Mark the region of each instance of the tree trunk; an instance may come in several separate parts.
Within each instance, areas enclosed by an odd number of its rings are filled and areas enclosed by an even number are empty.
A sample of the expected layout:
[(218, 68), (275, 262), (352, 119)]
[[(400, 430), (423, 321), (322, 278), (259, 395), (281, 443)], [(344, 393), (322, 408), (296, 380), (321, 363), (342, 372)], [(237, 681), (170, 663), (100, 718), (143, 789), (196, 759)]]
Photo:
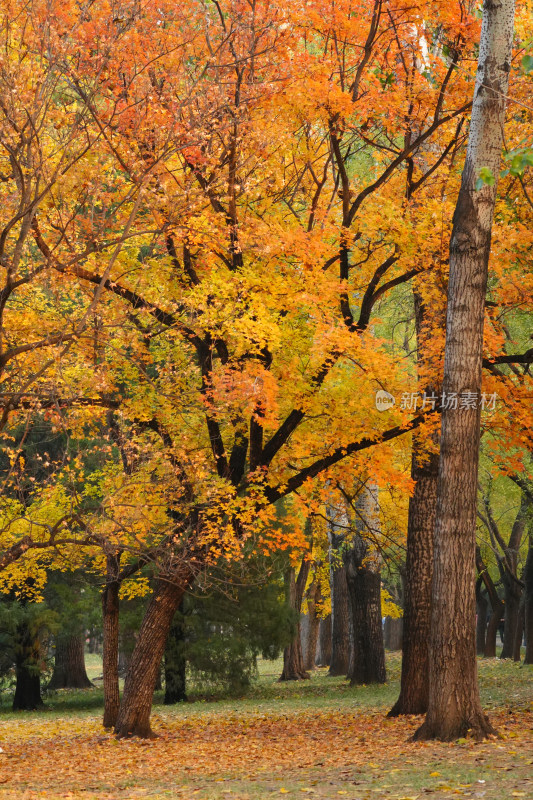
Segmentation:
[(103, 631), (103, 676), (104, 704), (103, 727), (108, 728), (113, 728), (116, 722), (120, 703), (119, 682), (118, 652), (119, 642), (119, 592), (120, 588), (119, 573), (120, 553), (116, 555), (108, 555), (106, 559), (106, 583), (102, 595)]
[(305, 670), (301, 644), (300, 622), (299, 620), (304, 591), (310, 567), (310, 561), (303, 557), (297, 579), (295, 579), (295, 572), (293, 568), (289, 570), (286, 576), (286, 584), (290, 605), (298, 614), (297, 630), (292, 642), (284, 649), (284, 664), (282, 673), (279, 679), (281, 681), (309, 679), (311, 675)]
[(438, 466), (438, 452), (423, 455), (421, 439), (415, 434), (413, 438), (412, 476), (415, 481), (414, 492), (409, 501), (403, 627), (401, 686), (399, 698), (387, 716), (410, 714), (421, 714), (427, 712), (429, 685), (429, 645), (431, 614), (431, 586), (433, 567), (433, 546), (436, 506)]
[(496, 657), (496, 638), (501, 617), (503, 613), (503, 603), (499, 597), (496, 589), (481, 555), (480, 547), (476, 547), (476, 565), (479, 575), (485, 586), (491, 606), (491, 615), (486, 632), (484, 654), (485, 657)]
[(485, 651), (487, 626), (488, 608), (488, 600), (481, 587), (482, 579), (478, 578), (476, 585), (476, 605), (477, 609), (476, 626), (476, 651), (478, 655), (484, 655)]
[(525, 606), (523, 602), (521, 602), (517, 614), (517, 622), (513, 640), (513, 659), (516, 663), (521, 661), (521, 650), (524, 633), (525, 615)]
[(165, 647), (165, 687), (164, 704), (168, 705), (186, 701), (186, 661), (183, 648), (185, 640), (185, 630), (183, 616), (183, 603), (181, 603), (172, 623)]
[(519, 586), (516, 582), (515, 576), (511, 575), (506, 568), (501, 566), (502, 581), (504, 586), (504, 634), (502, 651), (500, 657), (501, 659), (513, 658), (515, 633), (517, 628), (521, 595), (521, 590)]
[(402, 650), (403, 626), (403, 618), (396, 618), (386, 617), (384, 627), (384, 645), (386, 649), (392, 652)]
[(300, 618), (300, 632), (301, 642), (302, 656), (305, 665), (308, 659), (308, 644), (310, 625), (310, 620), (309, 613), (301, 613)]
[(379, 511), (377, 503), (377, 486), (367, 482), (361, 489), (355, 505), (357, 514), (353, 526), (355, 530), (351, 546), (344, 554), (344, 559), (351, 612), (353, 636), (353, 652), (348, 676), (351, 685), (382, 683), (386, 682), (386, 673), (381, 608), (381, 579), (379, 554), (369, 535), (375, 539), (379, 534)]
[(66, 688), (82, 689), (87, 688), (92, 688), (93, 686), (86, 673), (84, 653), (85, 637), (81, 634), (59, 634), (56, 638), (54, 671), (47, 689), (55, 690)]
[(187, 583), (180, 583), (160, 577), (146, 611), (132, 656), (125, 682), (123, 694), (115, 727), (115, 732), (119, 738), (134, 736), (145, 738), (154, 737), (150, 725), (150, 716), (153, 694), (167, 638), (174, 615), (187, 588)]
[(335, 509), (330, 508), (328, 514), (330, 521), (328, 527), (328, 535), (330, 543), (330, 580), (331, 602), (331, 654), (329, 676), (347, 675), (350, 663), (350, 642), (351, 638), (350, 624), (351, 624), (347, 581), (346, 576), (346, 568), (340, 555), (340, 549), (345, 539), (345, 532), (338, 533), (335, 521), (338, 514)]
[(308, 606), (307, 623), (305, 627), (305, 634), (302, 635), (302, 641), (304, 656), (304, 666), (306, 670), (313, 670), (315, 666), (315, 660), (320, 623), (320, 618), (316, 612), (316, 608), (317, 604), (320, 600), (320, 586), (316, 578), (311, 585), (308, 593), (307, 604)]
[(329, 667), (331, 659), (331, 613), (325, 618), (320, 620), (316, 659), (316, 665), (322, 667)]
[(524, 664), (533, 664), (533, 520), (529, 521), (529, 543), (524, 572), (524, 601), (525, 623), (526, 653), (525, 653)]
[[(478, 690), (475, 632), (475, 550), (484, 310), (493, 215), (500, 164), (509, 70), (512, 52), (514, 0), (485, 0), (475, 89), (467, 153), (458, 200), (454, 216), (451, 243), (443, 391), (443, 403), (434, 553), (428, 711), (425, 722), (414, 736), (418, 739), (436, 738), (447, 741), (470, 734), (479, 739), (494, 731), (481, 707)], [(494, 185), (476, 186), (482, 168), (489, 169)], [(475, 397), (475, 408), (459, 399)], [(446, 400), (454, 397), (458, 399), (458, 408)]]
[(16, 685), (12, 708), (16, 710), (35, 710), (43, 706), (40, 688), (40, 670), (39, 666), (40, 656), (40, 643), (35, 640), (26, 622), (22, 622), (17, 627), (17, 638), (15, 664), (16, 674)]
[(365, 562), (368, 552), (368, 548), (362, 537), (356, 535), (354, 543), (349, 552), (347, 570), (347, 581), (352, 613), (354, 636), (354, 647), (352, 667), (348, 676), (351, 685), (378, 683), (386, 683), (385, 655), (383, 640), (381, 609), (381, 578), (380, 571), (370, 567)]

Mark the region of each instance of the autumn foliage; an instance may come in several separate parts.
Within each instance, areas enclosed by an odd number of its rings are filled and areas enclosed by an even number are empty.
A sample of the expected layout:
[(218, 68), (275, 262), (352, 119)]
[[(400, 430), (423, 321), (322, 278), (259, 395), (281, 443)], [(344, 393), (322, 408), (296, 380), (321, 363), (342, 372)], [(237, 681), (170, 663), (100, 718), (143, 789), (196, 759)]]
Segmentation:
[[(465, 146), (480, 23), (478, 11), (466, 3), (357, 0), (272, 3), (267, 1), (27, 2), (2, 2), (0, 33), (0, 175), (3, 201), (0, 210), (0, 347), (4, 493), (1, 502), (0, 587), (40, 594), (48, 569), (83, 568), (109, 582), (109, 559), (114, 557), (123, 596), (148, 593), (158, 577), (184, 590), (211, 567), (288, 550), (295, 560), (309, 548), (304, 527), (309, 514), (320, 515), (340, 487), (349, 491), (369, 475), (383, 493), (383, 530), (397, 543), (404, 542), (413, 429), (429, 453), (438, 423), (437, 409), (400, 401), (434, 385), (442, 367), (449, 236)], [(531, 175), (515, 167), (501, 181), (486, 324), (484, 390), (499, 400), (482, 418), (489, 450), (502, 472), (523, 471), (531, 445), (531, 383), (528, 373), (526, 310), (531, 301)], [(519, 66), (524, 45), (533, 33), (526, 5), (519, 7), (506, 143), (511, 155), (531, 145), (531, 76)], [(24, 444), (37, 419), (65, 438), (64, 448), (43, 463), (38, 481), (24, 460)], [(417, 364), (412, 307), (413, 289), (424, 307), (424, 351)], [(385, 414), (376, 408), (375, 393), (383, 388), (398, 400)]]

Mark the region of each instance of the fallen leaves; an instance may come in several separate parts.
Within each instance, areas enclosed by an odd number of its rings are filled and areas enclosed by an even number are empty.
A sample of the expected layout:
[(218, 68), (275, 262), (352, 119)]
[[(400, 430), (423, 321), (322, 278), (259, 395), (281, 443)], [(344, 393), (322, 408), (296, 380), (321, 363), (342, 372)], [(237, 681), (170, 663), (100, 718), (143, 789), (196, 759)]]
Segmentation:
[(0, 798), (75, 798), (158, 797), (158, 792), (170, 791), (172, 796), (211, 798), (232, 796), (239, 800), (283, 794), (308, 794), (322, 798), (348, 795), (350, 800), (372, 797), (412, 800), (426, 795), (432, 799), (449, 797), (498, 797), (491, 792), (506, 785), (509, 790), (498, 796), (532, 797), (533, 786), (523, 786), (524, 776), (530, 774), (527, 762), (533, 744), (531, 712), (511, 721), (502, 713), (493, 721), (512, 737), (512, 754), (501, 739), (480, 744), (467, 740), (465, 744), (415, 743), (407, 741), (418, 720), (398, 719), (384, 726), (382, 713), (359, 713), (342, 709), (324, 712), (308, 710), (274, 714), (248, 711), (219, 714), (213, 713), (180, 717), (159, 709), (153, 724), (161, 737), (155, 741), (118, 740), (103, 732), (98, 717), (52, 718), (45, 716), (9, 718), (2, 724), (2, 756), (0, 760)]

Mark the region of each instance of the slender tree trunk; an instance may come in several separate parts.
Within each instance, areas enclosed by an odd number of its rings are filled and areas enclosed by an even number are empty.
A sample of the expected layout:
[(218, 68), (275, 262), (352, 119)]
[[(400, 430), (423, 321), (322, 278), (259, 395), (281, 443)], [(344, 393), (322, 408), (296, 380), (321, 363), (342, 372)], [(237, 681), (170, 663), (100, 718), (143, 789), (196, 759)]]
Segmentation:
[[(331, 623), (331, 654), (329, 676), (347, 675), (350, 663), (351, 623), (347, 582), (346, 577), (346, 568), (343, 562), (340, 552), (345, 536), (345, 531), (336, 527), (336, 520), (339, 515), (335, 509), (329, 509), (329, 515), (330, 521), (328, 527), (330, 562)], [(342, 521), (346, 523), (345, 515), (342, 515)]]
[(309, 613), (301, 613), (300, 618), (300, 631), (301, 643), (302, 655), (304, 664), (307, 664), (308, 654), (308, 644), (310, 625), (310, 618)]
[(484, 653), (482, 654), (487, 658), (496, 658), (497, 636), (499, 625), (499, 621), (503, 612), (503, 603), (500, 603), (495, 613), (494, 609), (489, 620), (486, 633)]
[(415, 433), (413, 440), (412, 475), (415, 482), (414, 492), (409, 502), (403, 628), (402, 663), (400, 696), (388, 715), (421, 714), (427, 712), (429, 685), (429, 645), (431, 614), (431, 587), (433, 567), (433, 546), (436, 506), (438, 466), (438, 451), (424, 456), (419, 438)]
[[(430, 672), (428, 712), (424, 723), (414, 736), (418, 739), (452, 740), (470, 733), (479, 739), (494, 731), (481, 707), (478, 690), (475, 632), (475, 546), (484, 310), (493, 215), (500, 164), (508, 80), (512, 52), (514, 0), (485, 0), (475, 89), (467, 153), (453, 225), (451, 244), (443, 391), (445, 399), (442, 416), (432, 592), (432, 619), (429, 662)], [(490, 169), (495, 185), (476, 186), (482, 168)], [(460, 401), (466, 396), (476, 398), (475, 409)], [(457, 408), (446, 399), (458, 398)]]
[(313, 670), (315, 666), (315, 659), (319, 632), (320, 618), (317, 614), (316, 609), (317, 604), (320, 600), (320, 586), (316, 579), (311, 586), (308, 596), (308, 617), (307, 636), (305, 641), (304, 654), (304, 666), (306, 670)]
[(94, 687), (89, 679), (86, 672), (84, 651), (85, 637), (81, 634), (60, 634), (56, 637), (54, 673), (47, 688), (52, 690), (67, 688), (81, 689)]
[(524, 603), (525, 625), (526, 651), (525, 653), (524, 664), (533, 664), (533, 519), (529, 520), (529, 543), (524, 572)]
[(282, 673), (279, 679), (281, 681), (309, 679), (311, 675), (305, 670), (301, 644), (300, 622), (299, 621), (302, 602), (310, 566), (310, 562), (304, 557), (302, 560), (297, 579), (295, 579), (295, 571), (291, 567), (286, 576), (286, 582), (290, 606), (297, 612), (298, 616), (297, 630), (292, 642), (284, 649), (284, 664)]
[(487, 620), (488, 612), (488, 600), (482, 589), (482, 579), (478, 578), (476, 585), (476, 605), (477, 609), (476, 628), (476, 650), (478, 655), (484, 655), (486, 643)]
[(164, 704), (168, 705), (186, 701), (186, 661), (184, 653), (185, 629), (183, 615), (183, 602), (182, 602), (173, 620), (165, 647), (165, 689)]
[(491, 606), (491, 615), (486, 632), (485, 641), (484, 656), (492, 658), (496, 657), (496, 638), (501, 617), (503, 613), (503, 604), (498, 595), (496, 589), (481, 555), (480, 549), (476, 546), (476, 565), (479, 575), (485, 586)]
[(106, 583), (102, 595), (103, 631), (103, 673), (104, 707), (103, 724), (105, 728), (113, 728), (116, 722), (120, 703), (118, 654), (119, 640), (119, 594), (120, 586), (119, 575), (120, 553), (116, 555), (108, 555), (106, 559)]
[(506, 567), (501, 567), (502, 580), (504, 587), (504, 637), (502, 651), (500, 657), (501, 659), (513, 658), (514, 652), (514, 642), (518, 621), (521, 596), (521, 590), (519, 586), (516, 582), (515, 576), (510, 575)]
[(119, 738), (134, 736), (149, 738), (153, 736), (150, 725), (150, 717), (153, 695), (167, 638), (174, 615), (188, 586), (188, 581), (180, 582), (160, 577), (146, 611), (132, 656), (125, 682), (123, 694), (115, 727), (115, 732)]
[(517, 615), (517, 623), (513, 638), (513, 659), (516, 663), (521, 661), (521, 648), (524, 635), (525, 615), (525, 605), (523, 601), (520, 604)]
[(320, 620), (316, 659), (316, 665), (322, 667), (329, 667), (331, 659), (331, 614), (328, 614), (328, 616)]

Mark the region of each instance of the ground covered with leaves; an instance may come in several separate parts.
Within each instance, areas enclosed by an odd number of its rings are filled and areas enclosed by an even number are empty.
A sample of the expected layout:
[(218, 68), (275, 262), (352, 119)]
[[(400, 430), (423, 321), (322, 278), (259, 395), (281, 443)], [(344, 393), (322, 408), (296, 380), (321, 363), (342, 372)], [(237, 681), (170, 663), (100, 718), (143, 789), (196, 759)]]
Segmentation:
[(47, 710), (33, 714), (14, 714), (4, 710), (0, 718), (0, 799), (69, 798), (88, 800), (179, 797), (218, 800), (229, 798), (256, 800), (288, 794), (298, 797), (363, 799), (370, 798), (485, 798), (533, 798), (533, 669), (495, 660), (481, 661), (480, 677), (483, 701), (502, 737), (479, 743), (463, 739), (450, 743), (413, 743), (408, 740), (421, 719), (385, 719), (385, 712), (397, 695), (399, 664), (394, 657), (390, 664), (391, 681), (386, 686), (351, 689), (342, 680), (328, 678), (322, 670), (306, 683), (278, 684), (275, 680), (278, 666), (267, 665), (258, 684), (245, 699), (199, 700), (172, 708), (156, 705), (152, 723), (160, 738), (152, 741), (118, 741), (101, 728), (100, 690), (77, 693), (60, 692), (49, 698)]

